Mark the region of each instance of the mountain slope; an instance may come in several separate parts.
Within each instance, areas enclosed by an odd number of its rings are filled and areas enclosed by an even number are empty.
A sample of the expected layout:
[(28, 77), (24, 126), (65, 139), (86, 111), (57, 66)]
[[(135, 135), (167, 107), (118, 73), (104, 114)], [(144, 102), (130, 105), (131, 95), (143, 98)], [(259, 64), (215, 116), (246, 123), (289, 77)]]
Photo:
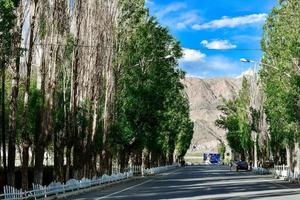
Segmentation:
[(217, 110), (217, 106), (222, 104), (224, 99), (232, 99), (236, 97), (241, 87), (242, 83), (242, 78), (224, 78), (206, 79), (202, 79), (191, 77), (187, 77), (183, 82), (186, 86), (185, 92), (188, 96), (190, 104), (190, 112), (191, 118), (195, 124), (194, 131), (194, 135), (190, 149), (190, 151), (202, 153), (207, 152), (217, 152), (217, 147), (221, 140), (226, 144), (226, 131), (215, 126), (215, 120), (220, 116), (221, 112)]

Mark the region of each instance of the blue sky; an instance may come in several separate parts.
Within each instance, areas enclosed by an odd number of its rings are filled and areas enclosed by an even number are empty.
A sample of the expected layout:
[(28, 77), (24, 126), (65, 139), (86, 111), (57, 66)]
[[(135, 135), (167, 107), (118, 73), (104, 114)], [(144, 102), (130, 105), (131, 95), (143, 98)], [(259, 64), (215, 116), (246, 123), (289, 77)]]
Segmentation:
[(149, 9), (151, 15), (156, 16), (161, 24), (168, 27), (171, 33), (180, 41), (184, 51), (184, 57), (180, 62), (180, 67), (186, 71), (189, 76), (195, 76), (203, 78), (226, 76), (237, 77), (250, 68), (252, 64), (242, 63), (238, 60), (241, 58), (246, 58), (254, 60), (260, 60), (262, 53), (260, 50), (260, 40), (262, 33), (262, 27), (266, 17), (273, 7), (277, 5), (277, 0), (180, 0), (176, 1), (166, 0), (146, 0), (146, 5)]

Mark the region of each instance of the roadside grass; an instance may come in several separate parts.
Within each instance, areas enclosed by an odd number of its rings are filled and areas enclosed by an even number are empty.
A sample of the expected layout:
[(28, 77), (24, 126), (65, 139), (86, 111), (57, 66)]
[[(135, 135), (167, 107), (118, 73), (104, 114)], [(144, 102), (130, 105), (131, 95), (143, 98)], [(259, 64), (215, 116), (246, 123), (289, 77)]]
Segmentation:
[(197, 164), (202, 164), (204, 163), (203, 158), (203, 153), (199, 152), (188, 152), (185, 156), (185, 158), (184, 158), (186, 162), (186, 163)]

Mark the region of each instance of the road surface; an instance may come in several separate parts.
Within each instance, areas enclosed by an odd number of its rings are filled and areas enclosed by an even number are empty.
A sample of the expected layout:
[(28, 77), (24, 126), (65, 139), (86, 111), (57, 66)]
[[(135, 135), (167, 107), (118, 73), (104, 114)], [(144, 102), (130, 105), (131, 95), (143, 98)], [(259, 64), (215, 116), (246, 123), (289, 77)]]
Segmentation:
[(300, 184), (291, 184), (284, 181), (273, 179), (269, 176), (254, 175), (252, 172), (230, 172), (228, 166), (187, 166), (170, 171), (160, 175), (133, 180), (99, 190), (75, 196), (69, 197), (66, 199), (81, 200), (160, 200), (168, 199), (175, 200), (189, 200), (212, 199), (228, 199), (232, 200), (249, 199), (265, 199), (280, 200), (284, 199), (293, 200), (300, 200)]

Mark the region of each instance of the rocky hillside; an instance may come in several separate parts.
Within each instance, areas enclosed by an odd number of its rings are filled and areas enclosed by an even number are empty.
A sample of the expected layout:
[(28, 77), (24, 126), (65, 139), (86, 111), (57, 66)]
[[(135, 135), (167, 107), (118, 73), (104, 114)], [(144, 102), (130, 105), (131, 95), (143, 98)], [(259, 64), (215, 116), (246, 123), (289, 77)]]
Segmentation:
[(217, 152), (217, 147), (221, 140), (226, 144), (226, 138), (225, 131), (216, 127), (215, 124), (215, 120), (219, 117), (221, 113), (217, 110), (217, 106), (223, 103), (223, 98), (227, 99), (231, 99), (237, 96), (238, 92), (241, 88), (242, 80), (241, 78), (225, 78), (205, 79), (201, 79), (192, 77), (188, 77), (183, 81), (186, 86), (186, 92), (190, 101), (191, 115), (192, 120), (195, 122), (194, 135), (191, 146), (190, 151), (199, 153), (208, 152)]

